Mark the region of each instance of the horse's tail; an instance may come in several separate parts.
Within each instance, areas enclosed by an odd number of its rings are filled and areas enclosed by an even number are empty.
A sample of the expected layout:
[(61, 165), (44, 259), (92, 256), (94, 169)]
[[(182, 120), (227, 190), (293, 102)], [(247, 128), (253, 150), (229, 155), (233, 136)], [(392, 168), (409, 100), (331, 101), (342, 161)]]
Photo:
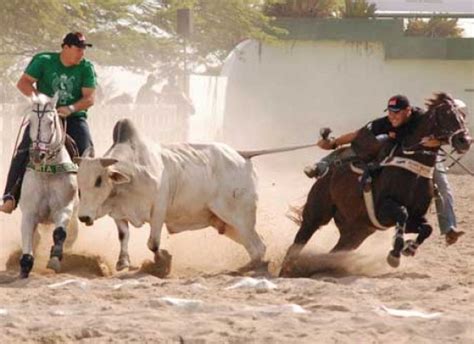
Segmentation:
[(301, 226), (303, 219), (303, 214), (304, 204), (299, 204), (301, 205), (290, 205), (285, 215), (286, 217), (299, 226)]
[(310, 147), (316, 146), (316, 144), (305, 144), (307, 145), (288, 146), (284, 147), (280, 147), (271, 149), (255, 150), (241, 151), (237, 151), (240, 155), (246, 159), (250, 159), (257, 156), (264, 155), (273, 154), (277, 153), (290, 151), (302, 149)]

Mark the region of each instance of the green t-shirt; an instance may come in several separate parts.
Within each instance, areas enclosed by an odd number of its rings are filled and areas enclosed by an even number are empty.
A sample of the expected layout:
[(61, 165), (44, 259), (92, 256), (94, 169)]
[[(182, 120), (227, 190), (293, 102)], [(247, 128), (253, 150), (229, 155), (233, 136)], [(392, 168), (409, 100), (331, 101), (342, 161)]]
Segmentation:
[[(51, 53), (47, 52), (35, 55), (25, 70), (25, 74), (29, 75), (37, 80), (36, 85), (38, 91), (51, 97), (57, 92), (59, 97), (57, 104), (58, 107), (73, 104), (82, 98), (82, 88), (95, 88), (97, 83), (96, 80), (96, 74), (92, 63), (88, 60), (84, 59), (77, 65), (67, 67), (62, 64), (59, 53)], [(82, 110), (72, 114), (71, 116), (78, 117), (87, 117), (87, 110)]]

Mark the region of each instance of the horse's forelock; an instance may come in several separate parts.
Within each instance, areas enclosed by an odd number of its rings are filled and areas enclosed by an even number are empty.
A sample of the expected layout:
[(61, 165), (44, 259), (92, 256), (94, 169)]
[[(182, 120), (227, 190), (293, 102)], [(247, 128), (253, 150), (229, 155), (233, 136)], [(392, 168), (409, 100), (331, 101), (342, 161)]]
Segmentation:
[(44, 94), (37, 94), (39, 95), (34, 95), (31, 97), (32, 101), (33, 104), (37, 104), (44, 105), (51, 103), (52, 103), (52, 98)]
[(428, 99), (425, 104), (427, 106), (428, 110), (429, 111), (438, 106), (442, 104), (447, 104), (451, 106), (455, 105), (454, 104), (454, 100), (450, 94), (443, 92), (439, 92), (441, 93), (434, 93), (432, 98)]

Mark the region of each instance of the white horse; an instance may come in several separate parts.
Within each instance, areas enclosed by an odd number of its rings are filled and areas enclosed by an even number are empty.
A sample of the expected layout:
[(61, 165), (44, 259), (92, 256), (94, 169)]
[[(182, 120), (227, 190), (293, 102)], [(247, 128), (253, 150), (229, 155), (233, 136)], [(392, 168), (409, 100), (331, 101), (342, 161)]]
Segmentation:
[(47, 267), (56, 272), (60, 272), (64, 243), (67, 248), (71, 247), (77, 237), (78, 222), (76, 213), (78, 201), (77, 182), (76, 177), (77, 167), (72, 161), (65, 147), (66, 130), (56, 110), (57, 96), (51, 98), (45, 95), (34, 95), (32, 99), (32, 108), (29, 114), (29, 136), (31, 141), (28, 166), (23, 181), (20, 206), (22, 213), (22, 255), (20, 259), (21, 277), (27, 278), (34, 264), (33, 249), (33, 240), (38, 224), (54, 224), (53, 239), (54, 244), (51, 248), (50, 257)]

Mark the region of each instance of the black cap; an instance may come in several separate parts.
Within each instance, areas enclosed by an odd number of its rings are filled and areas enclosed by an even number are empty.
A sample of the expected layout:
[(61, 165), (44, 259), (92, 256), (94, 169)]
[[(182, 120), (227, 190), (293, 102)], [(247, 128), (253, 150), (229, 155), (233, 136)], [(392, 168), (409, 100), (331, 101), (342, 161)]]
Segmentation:
[(409, 101), (407, 97), (403, 95), (395, 95), (389, 99), (387, 107), (385, 110), (386, 111), (388, 110), (394, 112), (398, 112), (405, 109), (410, 106), (410, 105)]
[(82, 33), (78, 32), (71, 32), (66, 35), (63, 40), (62, 46), (67, 45), (73, 46), (72, 45), (82, 48), (88, 47), (92, 47), (92, 44), (86, 43), (85, 37)]

